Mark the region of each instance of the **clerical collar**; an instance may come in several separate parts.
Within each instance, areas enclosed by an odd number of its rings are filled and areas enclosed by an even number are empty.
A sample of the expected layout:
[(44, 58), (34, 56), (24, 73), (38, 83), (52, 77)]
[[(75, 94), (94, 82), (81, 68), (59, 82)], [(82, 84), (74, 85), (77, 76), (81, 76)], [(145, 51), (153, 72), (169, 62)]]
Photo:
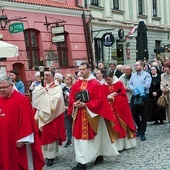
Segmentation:
[(52, 82), (48, 84), (46, 84), (46, 88), (49, 88), (54, 84), (56, 83)]
[(153, 75), (151, 76), (153, 77), (157, 77), (157, 74)]

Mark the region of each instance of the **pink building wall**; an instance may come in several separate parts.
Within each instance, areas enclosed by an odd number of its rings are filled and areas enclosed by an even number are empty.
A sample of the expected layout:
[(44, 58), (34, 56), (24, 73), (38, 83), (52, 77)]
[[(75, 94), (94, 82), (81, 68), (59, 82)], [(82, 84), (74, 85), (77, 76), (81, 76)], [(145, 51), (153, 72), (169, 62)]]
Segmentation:
[[(14, 17), (17, 16), (28, 17), (22, 21), (24, 24), (24, 29), (35, 29), (39, 31), (40, 31), (39, 43), (40, 49), (40, 57), (45, 57), (44, 55), (44, 51), (50, 49), (57, 50), (57, 49), (56, 45), (52, 44), (51, 39), (51, 29), (47, 30), (46, 26), (44, 25), (45, 21), (45, 15), (47, 16), (48, 20), (48, 22), (53, 22), (54, 20), (58, 20), (58, 19), (66, 21), (64, 24), (65, 26), (65, 30), (68, 34), (68, 40), (69, 42), (68, 47), (69, 67), (61, 68), (59, 70), (64, 76), (66, 73), (70, 73), (74, 74), (77, 68), (76, 64), (76, 60), (87, 60), (87, 52), (83, 24), (82, 17), (64, 16), (60, 15), (31, 12), (25, 12), (5, 9), (5, 13), (9, 19)], [(6, 66), (7, 76), (9, 73), (9, 71), (13, 69), (13, 65), (19, 62), (22, 66), (22, 70), (20, 70), (21, 78), (25, 81), (29, 81), (34, 79), (34, 75), (35, 71), (31, 70), (29, 70), (25, 44), (24, 36), (23, 32), (13, 34), (9, 33), (8, 29), (8, 25), (7, 27), (3, 32), (0, 28), (0, 34), (3, 34), (3, 41), (13, 44), (18, 46), (19, 50), (19, 57), (9, 58), (5, 62), (1, 61), (0, 66)], [(11, 21), (10, 24), (14, 23), (20, 21)], [(49, 19), (52, 18), (54, 19)]]

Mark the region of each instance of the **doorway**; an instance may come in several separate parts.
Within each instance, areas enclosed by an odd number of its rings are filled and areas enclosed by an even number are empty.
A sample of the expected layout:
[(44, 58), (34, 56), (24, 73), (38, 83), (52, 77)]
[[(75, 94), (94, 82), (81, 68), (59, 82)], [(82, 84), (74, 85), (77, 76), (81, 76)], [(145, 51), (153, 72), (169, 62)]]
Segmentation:
[(122, 41), (118, 40), (116, 42), (117, 56), (117, 64), (122, 64), (123, 66), (124, 62), (124, 43)]

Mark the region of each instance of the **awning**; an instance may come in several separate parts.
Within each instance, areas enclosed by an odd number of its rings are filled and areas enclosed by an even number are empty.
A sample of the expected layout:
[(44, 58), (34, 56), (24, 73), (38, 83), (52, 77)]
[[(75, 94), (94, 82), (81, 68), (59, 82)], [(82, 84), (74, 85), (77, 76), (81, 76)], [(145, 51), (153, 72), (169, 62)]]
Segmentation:
[(165, 47), (159, 47), (155, 49), (154, 48), (154, 53), (160, 54), (161, 53), (165, 52), (166, 48), (165, 50)]
[(158, 54), (166, 52), (169, 53), (170, 51), (170, 44), (168, 44), (162, 47), (157, 47), (155, 50), (154, 48), (154, 52)]
[(0, 41), (0, 58), (9, 58), (13, 57), (18, 56), (18, 46), (16, 46), (12, 44), (7, 43), (3, 41)]

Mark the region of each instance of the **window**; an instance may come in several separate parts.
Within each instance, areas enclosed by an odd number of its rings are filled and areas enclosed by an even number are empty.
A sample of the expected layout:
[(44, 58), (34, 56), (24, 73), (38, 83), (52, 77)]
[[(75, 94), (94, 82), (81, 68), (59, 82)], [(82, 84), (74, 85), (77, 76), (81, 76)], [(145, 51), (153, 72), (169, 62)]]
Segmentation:
[(155, 40), (155, 46), (156, 48), (161, 47), (161, 41), (159, 40)]
[(153, 0), (153, 16), (156, 17), (157, 17), (157, 0)]
[(45, 65), (48, 67), (53, 67), (53, 66), (57, 61), (58, 63), (58, 55), (57, 51), (51, 50), (46, 50), (45, 53)]
[(97, 5), (98, 7), (99, 3), (98, 0), (91, 0), (91, 5)]
[(58, 45), (57, 47), (58, 55), (59, 63), (61, 67), (64, 66), (68, 66), (68, 51), (66, 43), (66, 41), (63, 43)]
[(113, 9), (119, 10), (119, 0), (113, 0)]
[(94, 42), (95, 46), (95, 58), (97, 63), (102, 62), (104, 62), (103, 47), (102, 39), (100, 38), (94, 38), (95, 44)]
[(39, 66), (40, 62), (39, 53), (38, 35), (40, 33), (36, 30), (33, 29), (29, 29), (24, 31), (24, 35), (26, 47), (26, 51), (28, 60), (29, 68), (31, 69), (35, 66)]
[(138, 0), (138, 2), (139, 14), (142, 15), (143, 13), (143, 0)]

